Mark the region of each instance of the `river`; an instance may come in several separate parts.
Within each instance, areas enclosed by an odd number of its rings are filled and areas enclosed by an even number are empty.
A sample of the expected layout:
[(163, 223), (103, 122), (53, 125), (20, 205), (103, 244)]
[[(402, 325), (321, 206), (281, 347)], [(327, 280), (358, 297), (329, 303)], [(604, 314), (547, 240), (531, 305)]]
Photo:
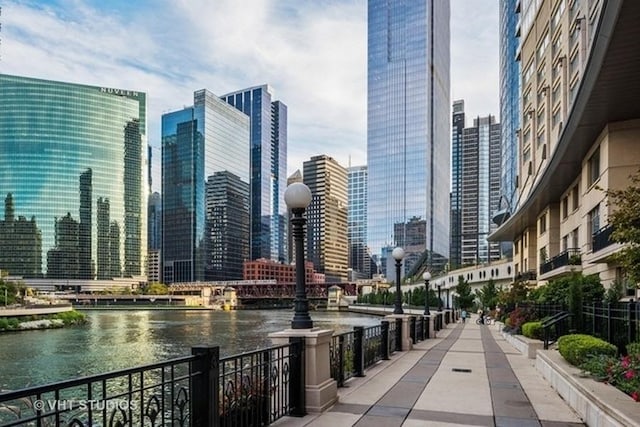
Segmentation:
[[(219, 345), (222, 357), (270, 346), (269, 333), (289, 328), (294, 312), (290, 310), (252, 310), (230, 311), (168, 310), (86, 310), (88, 324), (58, 329), (0, 333), (0, 390), (12, 390), (152, 363), (190, 354), (192, 346), (202, 344)], [(355, 326), (379, 325), (381, 318), (345, 312), (318, 312), (310, 312), (315, 326), (342, 332), (350, 330)]]

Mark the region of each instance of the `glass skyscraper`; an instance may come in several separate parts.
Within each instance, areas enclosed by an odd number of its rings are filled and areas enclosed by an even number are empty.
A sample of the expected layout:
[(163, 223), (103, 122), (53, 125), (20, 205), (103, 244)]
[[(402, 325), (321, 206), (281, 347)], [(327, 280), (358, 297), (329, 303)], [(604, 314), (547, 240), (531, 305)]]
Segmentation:
[(251, 259), (263, 258), (283, 262), (287, 259), (287, 208), (284, 202), (284, 192), (286, 188), (287, 158), (287, 106), (281, 102), (272, 100), (273, 96), (269, 86), (264, 85), (245, 89), (224, 95), (222, 99), (251, 117)]
[(0, 75), (0, 188), (5, 202), (4, 219), (0, 221), (0, 268), (10, 274), (27, 278), (76, 279), (90, 280), (140, 276), (144, 274), (147, 250), (146, 204), (147, 190), (146, 95), (141, 92), (112, 88), (90, 86), (6, 75)]
[[(163, 235), (162, 248), (163, 280), (167, 283), (213, 280), (207, 275), (207, 267), (216, 256), (213, 251), (216, 247), (212, 241), (215, 225), (207, 220), (212, 218), (207, 211), (207, 183), (218, 172), (227, 171), (249, 185), (249, 118), (205, 89), (194, 92), (194, 106), (162, 115), (162, 197)], [(209, 186), (209, 195), (214, 190)]]
[(462, 250), (461, 246), (462, 238), (462, 185), (463, 161), (462, 153), (463, 133), (465, 126), (464, 100), (457, 100), (453, 103), (452, 126), (451, 167), (451, 188), (450, 207), (451, 211), (450, 220), (450, 249), (449, 264), (451, 271), (462, 266)]
[[(369, 175), (368, 198), (368, 241), (372, 254), (378, 255), (401, 242), (412, 242), (411, 247), (406, 247), (405, 271), (409, 272), (415, 263), (425, 264), (434, 271), (443, 268), (449, 253), (450, 112), (449, 43), (450, 4), (448, 0), (426, 0), (406, 1), (368, 0), (368, 159)], [(386, 260), (380, 260), (383, 267), (387, 264)], [(424, 229), (424, 233), (415, 231)]]
[(371, 278), (372, 272), (371, 259), (368, 248), (367, 241), (367, 201), (368, 171), (367, 166), (356, 166), (348, 168), (348, 230), (349, 252), (349, 267), (351, 270), (351, 280)]

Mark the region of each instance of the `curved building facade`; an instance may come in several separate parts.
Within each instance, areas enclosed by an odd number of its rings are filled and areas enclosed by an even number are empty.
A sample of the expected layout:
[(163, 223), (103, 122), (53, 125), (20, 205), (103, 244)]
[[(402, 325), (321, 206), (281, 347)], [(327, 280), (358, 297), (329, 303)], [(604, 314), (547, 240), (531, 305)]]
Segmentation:
[(147, 190), (146, 95), (142, 92), (58, 82), (0, 74), (0, 194), (4, 201), (4, 215), (0, 217), (0, 268), (12, 275), (28, 278), (73, 279), (110, 279), (116, 277), (134, 277), (144, 275), (147, 249), (146, 204)]

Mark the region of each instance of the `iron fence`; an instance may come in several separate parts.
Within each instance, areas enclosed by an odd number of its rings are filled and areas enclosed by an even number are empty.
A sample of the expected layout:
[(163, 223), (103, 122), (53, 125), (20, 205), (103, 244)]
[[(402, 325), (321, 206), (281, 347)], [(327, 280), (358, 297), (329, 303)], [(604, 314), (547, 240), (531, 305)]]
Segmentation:
[(219, 358), (219, 347), (196, 347), (192, 349), (192, 355), (154, 364), (14, 391), (0, 392), (0, 426), (37, 426), (41, 427), (56, 426), (193, 426), (206, 425), (247, 427), (268, 425), (286, 415), (304, 415), (304, 341), (298, 340), (287, 344), (240, 355)]
[(632, 342), (636, 342), (640, 341), (640, 325), (638, 324), (640, 317), (640, 305), (636, 301), (611, 303), (597, 302), (582, 305), (582, 313), (581, 332), (595, 336), (617, 346), (622, 353), (626, 353), (626, 345)]

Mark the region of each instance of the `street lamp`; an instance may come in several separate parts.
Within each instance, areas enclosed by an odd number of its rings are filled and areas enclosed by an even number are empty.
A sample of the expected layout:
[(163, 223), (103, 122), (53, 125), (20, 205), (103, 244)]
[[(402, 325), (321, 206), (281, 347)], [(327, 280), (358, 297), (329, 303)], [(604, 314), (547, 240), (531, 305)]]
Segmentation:
[(285, 203), (291, 210), (293, 214), (291, 221), (295, 247), (296, 283), (296, 287), (294, 305), (295, 312), (291, 324), (291, 329), (309, 329), (313, 327), (313, 323), (309, 315), (309, 304), (307, 299), (306, 292), (304, 257), (304, 238), (306, 219), (302, 216), (312, 200), (312, 194), (308, 187), (302, 183), (298, 182), (290, 185), (286, 188), (284, 195)]
[(446, 307), (445, 307), (447, 310), (450, 309), (450, 305), (449, 301), (450, 295), (450, 290), (448, 286), (446, 289)]
[(437, 284), (438, 294), (438, 311), (442, 311), (442, 307), (441, 292), (441, 283), (439, 283)]
[(423, 277), (425, 284), (425, 304), (424, 315), (430, 315), (429, 302), (429, 281), (431, 277), (431, 276), (430, 272), (426, 271), (423, 273)]
[(396, 247), (392, 252), (392, 256), (396, 262), (396, 291), (395, 306), (393, 314), (404, 314), (402, 306), (401, 295), (401, 287), (400, 283), (401, 277), (401, 262), (405, 255), (404, 249), (400, 247)]

